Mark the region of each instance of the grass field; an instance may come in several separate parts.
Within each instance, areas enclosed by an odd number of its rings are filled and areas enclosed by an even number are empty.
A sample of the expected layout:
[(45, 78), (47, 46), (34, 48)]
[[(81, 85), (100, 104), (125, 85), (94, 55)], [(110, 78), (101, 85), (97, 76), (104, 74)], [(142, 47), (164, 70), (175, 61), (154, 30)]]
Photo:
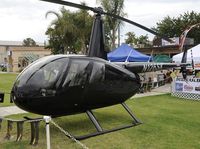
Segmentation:
[(12, 87), (15, 79), (16, 79), (17, 75), (18, 74), (4, 73), (0, 73), (0, 92), (3, 92), (7, 94), (5, 94), (5, 96), (4, 103), (0, 103), (0, 107), (3, 106), (8, 106), (13, 104), (10, 104), (10, 95), (8, 94), (7, 93), (10, 93)]
[[(144, 124), (137, 126), (111, 133), (81, 141), (83, 143), (90, 148), (95, 149), (136, 149), (184, 149), (182, 148), (191, 149), (196, 149), (200, 148), (200, 102), (187, 100), (178, 99), (169, 95), (158, 95), (160, 96), (155, 96), (131, 99), (127, 101), (128, 106), (133, 110), (135, 114)], [(40, 137), (39, 144), (33, 147), (29, 145), (30, 137), (30, 124), (25, 123), (23, 140), (20, 142), (15, 142), (16, 136), (16, 129), (14, 128), (12, 132), (13, 138), (9, 141), (3, 139), (6, 133), (6, 124), (4, 120), (0, 134), (0, 148), (5, 149), (27, 149), (31, 148), (36, 149), (42, 149), (46, 148), (46, 144), (44, 124), (43, 121), (40, 126)], [(128, 114), (119, 106), (114, 106), (112, 107), (100, 109), (93, 111), (104, 128), (110, 128), (131, 122)], [(94, 131), (94, 128), (84, 113), (78, 115), (61, 117), (53, 120), (66, 130), (70, 130), (74, 134), (82, 134)], [(69, 149), (81, 148), (80, 146), (70, 140), (56, 128), (52, 125), (50, 125), (51, 129), (51, 148), (56, 149), (71, 148)], [(25, 115), (10, 116), (12, 118), (21, 118)], [(35, 116), (31, 114), (27, 114), (30, 116)]]

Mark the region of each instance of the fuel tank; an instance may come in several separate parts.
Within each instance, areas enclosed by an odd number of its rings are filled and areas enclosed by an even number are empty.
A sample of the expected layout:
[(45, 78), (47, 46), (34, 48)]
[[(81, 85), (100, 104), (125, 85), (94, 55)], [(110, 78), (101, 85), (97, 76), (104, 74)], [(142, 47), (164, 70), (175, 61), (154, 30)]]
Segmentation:
[(52, 55), (40, 59), (31, 64), (20, 73), (15, 82), (11, 92), (11, 100), (19, 107), (24, 110), (34, 113), (43, 115), (58, 116), (67, 115), (85, 112), (86, 110), (99, 108), (109, 106), (123, 102), (135, 94), (138, 90), (140, 86), (140, 81), (138, 75), (129, 71), (124, 68), (102, 59), (83, 56)]

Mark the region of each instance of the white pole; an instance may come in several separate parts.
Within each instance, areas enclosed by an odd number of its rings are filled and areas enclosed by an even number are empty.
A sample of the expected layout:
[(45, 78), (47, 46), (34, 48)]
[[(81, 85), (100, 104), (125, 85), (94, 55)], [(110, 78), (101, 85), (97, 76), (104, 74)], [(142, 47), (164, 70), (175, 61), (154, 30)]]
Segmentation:
[(49, 122), (51, 121), (51, 117), (49, 116), (44, 116), (43, 119), (45, 120), (46, 124), (46, 135), (47, 145), (47, 149), (48, 149), (52, 148), (50, 146), (50, 131)]
[(130, 50), (130, 51), (125, 61), (126, 62), (128, 62), (128, 58), (129, 58), (133, 50)]

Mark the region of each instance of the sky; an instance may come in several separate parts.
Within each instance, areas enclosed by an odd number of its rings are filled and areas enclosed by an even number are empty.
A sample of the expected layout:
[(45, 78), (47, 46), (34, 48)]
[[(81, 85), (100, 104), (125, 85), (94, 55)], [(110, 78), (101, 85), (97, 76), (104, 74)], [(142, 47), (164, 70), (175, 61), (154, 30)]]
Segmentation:
[[(32, 38), (37, 42), (41, 42), (42, 43), (47, 40), (47, 36), (45, 34), (47, 28), (55, 17), (56, 16), (50, 15), (46, 18), (45, 17), (46, 12), (50, 11), (54, 11), (58, 12), (62, 5), (54, 4), (37, 0), (1, 0), (0, 5), (0, 40), (19, 41), (24, 41), (22, 40), (29, 37)], [(191, 12), (192, 10), (200, 14), (200, 0), (151, 0), (153, 1), (147, 0), (124, 0), (124, 12), (127, 13), (127, 18), (131, 20), (141, 24), (149, 28), (156, 26), (156, 23), (161, 21), (164, 17), (168, 16), (173, 17), (177, 17), (186, 12)], [(153, 35), (149, 33), (126, 23), (121, 30), (121, 35), (122, 41), (125, 37), (124, 33), (131, 31), (135, 32), (137, 36), (144, 35), (148, 34), (149, 38), (153, 38)], [(96, 7), (100, 6), (96, 2), (96, 0), (84, 0), (86, 2), (87, 6)], [(83, 0), (73, 0), (69, 0), (70, 2), (79, 3)], [(74, 11), (78, 9), (73, 9), (69, 7), (64, 8)]]

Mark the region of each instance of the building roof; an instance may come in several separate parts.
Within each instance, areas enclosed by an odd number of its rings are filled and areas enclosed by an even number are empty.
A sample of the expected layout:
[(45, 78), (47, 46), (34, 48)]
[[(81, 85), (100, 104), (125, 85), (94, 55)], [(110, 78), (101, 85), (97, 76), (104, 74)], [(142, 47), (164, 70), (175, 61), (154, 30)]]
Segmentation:
[(39, 59), (39, 56), (33, 53), (25, 53), (24, 52), (23, 57), (29, 61), (29, 62), (33, 62), (38, 59)]
[[(8, 41), (0, 40), (0, 46), (23, 46), (23, 42), (21, 41)], [(42, 43), (36, 42), (36, 44), (40, 46), (44, 46), (44, 43)]]
[(0, 40), (0, 45), (3, 46), (22, 46), (22, 42), (18, 41), (4, 41)]

